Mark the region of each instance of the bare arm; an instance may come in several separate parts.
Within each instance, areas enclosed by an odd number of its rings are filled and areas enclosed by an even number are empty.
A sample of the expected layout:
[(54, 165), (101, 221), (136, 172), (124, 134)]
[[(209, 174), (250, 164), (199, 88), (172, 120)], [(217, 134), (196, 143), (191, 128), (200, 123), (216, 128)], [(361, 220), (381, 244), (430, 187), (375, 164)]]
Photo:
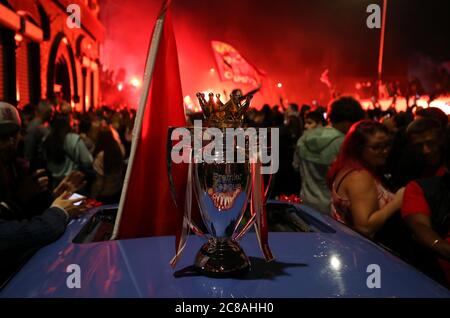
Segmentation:
[(415, 213), (405, 217), (405, 221), (410, 229), (412, 230), (418, 242), (434, 251), (444, 258), (450, 261), (450, 243), (443, 239), (432, 229), (430, 219), (429, 217), (421, 213)]
[(344, 188), (343, 189), (346, 193), (351, 203), (350, 207), (352, 215), (354, 228), (360, 233), (369, 237), (372, 237), (376, 232), (386, 221), (390, 217), (398, 210), (400, 209), (403, 196), (403, 189), (399, 190), (393, 200), (380, 209), (378, 202), (378, 194), (374, 178), (366, 171), (355, 171), (347, 177), (343, 184)]

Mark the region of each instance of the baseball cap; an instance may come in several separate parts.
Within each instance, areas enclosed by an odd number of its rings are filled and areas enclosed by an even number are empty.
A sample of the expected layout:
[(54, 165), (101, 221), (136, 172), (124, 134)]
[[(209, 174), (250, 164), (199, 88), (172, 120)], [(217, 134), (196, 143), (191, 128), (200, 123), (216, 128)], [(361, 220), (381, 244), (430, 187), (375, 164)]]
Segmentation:
[(11, 133), (20, 129), (21, 125), (21, 121), (18, 110), (15, 107), (8, 103), (0, 101), (0, 134), (6, 134)]

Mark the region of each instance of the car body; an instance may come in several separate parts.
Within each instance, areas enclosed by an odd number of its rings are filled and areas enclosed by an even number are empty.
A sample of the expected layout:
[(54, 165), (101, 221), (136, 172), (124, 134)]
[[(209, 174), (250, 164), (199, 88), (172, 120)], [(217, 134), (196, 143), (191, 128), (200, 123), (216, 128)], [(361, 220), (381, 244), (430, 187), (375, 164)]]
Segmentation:
[(329, 217), (321, 214), (304, 205), (270, 201), (268, 205), (269, 220), (279, 213), (278, 219), (283, 218), (298, 224), (301, 232), (270, 232), (269, 243), (277, 260), (266, 263), (259, 248), (255, 233), (247, 233), (240, 243), (252, 262), (252, 269), (248, 275), (242, 278), (217, 279), (200, 276), (191, 270), (196, 253), (206, 238), (194, 236), (189, 237), (185, 251), (175, 270), (168, 263), (175, 253), (173, 236), (153, 237), (111, 241), (102, 239), (111, 233), (102, 222), (92, 222), (102, 213), (106, 215), (112, 207), (97, 208), (80, 219), (72, 220), (63, 236), (57, 241), (39, 250), (8, 283), (0, 292), (1, 298), (30, 297), (125, 297), (199, 298), (263, 298), (336, 297), (450, 297), (449, 291), (386, 250)]

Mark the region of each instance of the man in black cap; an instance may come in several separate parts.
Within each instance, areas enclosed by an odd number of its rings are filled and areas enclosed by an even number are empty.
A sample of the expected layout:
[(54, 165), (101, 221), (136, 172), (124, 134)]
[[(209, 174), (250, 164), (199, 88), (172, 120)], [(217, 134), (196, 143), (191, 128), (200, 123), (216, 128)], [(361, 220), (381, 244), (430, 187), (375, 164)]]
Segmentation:
[[(18, 158), (16, 153), (20, 135), (21, 121), (17, 109), (8, 103), (0, 102), (0, 261), (0, 286), (23, 261), (31, 252), (55, 240), (64, 232), (70, 218), (83, 213), (86, 209), (85, 204), (73, 205), (84, 198), (70, 200), (71, 191), (76, 190), (83, 182), (79, 175), (67, 178), (61, 183), (53, 194), (58, 197), (52, 201), (51, 195), (47, 188), (48, 184), (48, 179), (41, 170), (31, 174), (27, 171), (26, 161)], [(43, 209), (26, 203), (34, 196), (48, 197), (49, 204)]]

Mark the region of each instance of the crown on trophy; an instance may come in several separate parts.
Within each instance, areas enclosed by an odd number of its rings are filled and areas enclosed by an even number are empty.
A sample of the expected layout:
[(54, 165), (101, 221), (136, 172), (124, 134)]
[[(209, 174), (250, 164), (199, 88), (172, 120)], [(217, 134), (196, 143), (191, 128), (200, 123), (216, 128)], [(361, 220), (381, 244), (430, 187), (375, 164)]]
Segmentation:
[(228, 102), (223, 104), (220, 98), (220, 94), (214, 95), (212, 92), (208, 94), (208, 100), (206, 100), (204, 93), (198, 93), (196, 94), (203, 112), (204, 119), (207, 121), (210, 126), (222, 128), (227, 127), (237, 127), (242, 126), (244, 114), (249, 107), (253, 95), (249, 94), (243, 97), (241, 90), (238, 89), (233, 91)]

